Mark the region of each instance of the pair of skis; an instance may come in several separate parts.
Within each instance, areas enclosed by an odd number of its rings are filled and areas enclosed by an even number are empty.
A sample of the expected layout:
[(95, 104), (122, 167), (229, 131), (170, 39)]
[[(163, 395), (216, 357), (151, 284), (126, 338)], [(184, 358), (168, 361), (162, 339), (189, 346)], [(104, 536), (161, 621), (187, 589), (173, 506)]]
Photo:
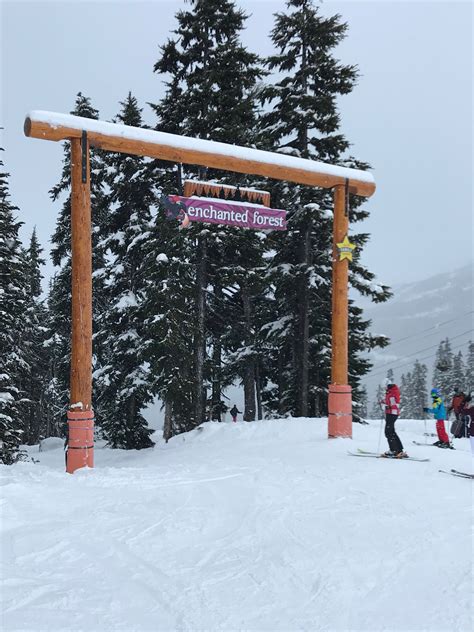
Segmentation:
[[(415, 441), (413, 441), (413, 444), (424, 447), (440, 447), (438, 446), (433, 444), (427, 443), (423, 443)], [(453, 450), (456, 449), (452, 446), (448, 447), (450, 448), (441, 448), (444, 449), (449, 449)]]
[[(388, 457), (375, 452), (371, 452), (363, 450), (358, 447), (357, 452), (348, 452), (349, 455), (354, 456), (362, 457), (398, 460), (400, 461), (407, 460), (422, 462), (427, 462), (431, 460), (427, 458), (407, 457), (399, 459), (395, 457)], [(471, 474), (453, 469), (449, 471), (440, 469), (439, 472), (444, 473), (463, 478), (467, 479), (474, 480), (474, 474)]]
[(463, 478), (470, 479), (474, 479), (474, 474), (471, 474), (453, 469), (449, 471), (443, 470), (439, 470), (439, 472), (444, 473)]
[(371, 452), (360, 449), (357, 449), (357, 452), (348, 452), (349, 455), (353, 456), (373, 458), (377, 458), (389, 460), (397, 460), (402, 461), (407, 460), (423, 462), (426, 462), (430, 460), (429, 458), (408, 457), (400, 458), (386, 456), (382, 454), (375, 452)]

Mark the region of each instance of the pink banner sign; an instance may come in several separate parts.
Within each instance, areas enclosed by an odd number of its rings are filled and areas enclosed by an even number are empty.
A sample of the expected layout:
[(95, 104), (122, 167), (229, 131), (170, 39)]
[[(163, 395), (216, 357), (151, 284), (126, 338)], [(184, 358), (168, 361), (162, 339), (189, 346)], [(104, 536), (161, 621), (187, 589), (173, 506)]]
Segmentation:
[(256, 230), (286, 230), (286, 211), (278, 209), (271, 209), (266, 207), (245, 202), (196, 197), (185, 197), (176, 195), (162, 196), (161, 201), (165, 209), (168, 218), (180, 221), (182, 227), (186, 227), (192, 222), (201, 222), (232, 226)]

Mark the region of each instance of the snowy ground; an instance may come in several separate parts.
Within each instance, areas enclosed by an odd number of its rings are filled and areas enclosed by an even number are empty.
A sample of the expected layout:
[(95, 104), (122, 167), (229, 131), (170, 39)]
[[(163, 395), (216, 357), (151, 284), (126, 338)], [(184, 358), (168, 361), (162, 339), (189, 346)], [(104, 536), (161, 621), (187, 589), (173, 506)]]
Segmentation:
[(302, 419), (231, 424), (206, 423), (202, 429), (139, 453), (96, 449), (96, 468), (67, 475), (63, 472), (64, 456), (61, 448), (39, 453), (35, 447), (29, 453), (41, 462), (2, 466), (2, 630), (42, 632), (189, 631), (378, 631), (408, 632), (467, 631), (472, 629), (471, 591), (472, 571), (471, 526), (472, 482), (437, 472), (440, 468), (472, 471), (468, 440), (455, 440), (456, 452), (411, 445), (412, 438), (423, 441), (423, 421), (398, 421), (399, 432), (409, 453), (432, 458), (428, 463), (348, 457), (348, 448), (377, 449), (380, 422), (365, 426), (354, 424), (354, 440), (326, 440), (326, 421)]

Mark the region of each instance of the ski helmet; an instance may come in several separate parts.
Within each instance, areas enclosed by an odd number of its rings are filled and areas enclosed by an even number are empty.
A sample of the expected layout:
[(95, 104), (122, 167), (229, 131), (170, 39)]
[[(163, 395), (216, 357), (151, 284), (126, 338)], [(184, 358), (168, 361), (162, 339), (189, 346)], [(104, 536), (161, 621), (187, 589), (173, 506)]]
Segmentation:
[(440, 392), (439, 389), (435, 388), (434, 388), (432, 389), (431, 390), (431, 397), (434, 398), (435, 398), (440, 396)]

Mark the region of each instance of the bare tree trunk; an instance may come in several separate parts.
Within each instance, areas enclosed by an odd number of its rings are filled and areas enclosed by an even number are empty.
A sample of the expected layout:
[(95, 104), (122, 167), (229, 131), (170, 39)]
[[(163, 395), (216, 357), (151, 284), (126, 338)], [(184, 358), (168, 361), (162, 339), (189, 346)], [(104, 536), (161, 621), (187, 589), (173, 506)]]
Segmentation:
[[(222, 422), (222, 417), (221, 399), (222, 391), (222, 350), (221, 337), (222, 335), (221, 326), (214, 323), (213, 338), (214, 336), (212, 359), (212, 383), (211, 406), (211, 414), (210, 419)], [(217, 280), (214, 284), (214, 294), (219, 306), (222, 297), (222, 289)]]
[(309, 293), (307, 271), (309, 263), (310, 247), (310, 233), (309, 226), (307, 226), (305, 232), (300, 261), (303, 265), (304, 273), (300, 275), (298, 283), (299, 288), (298, 293), (298, 333), (297, 337), (298, 355), (296, 359), (297, 367), (297, 413), (301, 416), (308, 416), (308, 383), (309, 361)]
[(255, 379), (256, 389), (257, 411), (257, 417), (259, 421), (263, 418), (262, 401), (260, 375), (259, 363), (258, 360), (255, 363)]
[(200, 236), (198, 240), (198, 261), (196, 285), (197, 285), (196, 306), (197, 319), (194, 343), (195, 365), (195, 407), (194, 405), (195, 418), (194, 422), (196, 426), (202, 423), (204, 419), (203, 392), (203, 374), (205, 351), (205, 311), (206, 305), (205, 298), (206, 276), (206, 268), (207, 246), (206, 237)]
[(214, 343), (213, 352), (212, 392), (211, 419), (221, 422), (221, 389), (222, 391), (221, 382), (221, 363), (222, 349), (220, 339), (216, 339)]
[(170, 401), (165, 400), (165, 412), (164, 419), (163, 434), (166, 444), (173, 435), (172, 432), (172, 405)]
[[(244, 386), (244, 412), (243, 419), (246, 421), (254, 421), (256, 413), (255, 406), (255, 369), (253, 355), (245, 359), (245, 364), (243, 380)], [(247, 348), (253, 345), (252, 332), (251, 304), (249, 291), (246, 285), (241, 286), (245, 322), (247, 334), (246, 339)]]
[(280, 417), (284, 414), (283, 407), (283, 401), (282, 403), (283, 395), (283, 369), (282, 352), (280, 349), (278, 352), (278, 414)]

